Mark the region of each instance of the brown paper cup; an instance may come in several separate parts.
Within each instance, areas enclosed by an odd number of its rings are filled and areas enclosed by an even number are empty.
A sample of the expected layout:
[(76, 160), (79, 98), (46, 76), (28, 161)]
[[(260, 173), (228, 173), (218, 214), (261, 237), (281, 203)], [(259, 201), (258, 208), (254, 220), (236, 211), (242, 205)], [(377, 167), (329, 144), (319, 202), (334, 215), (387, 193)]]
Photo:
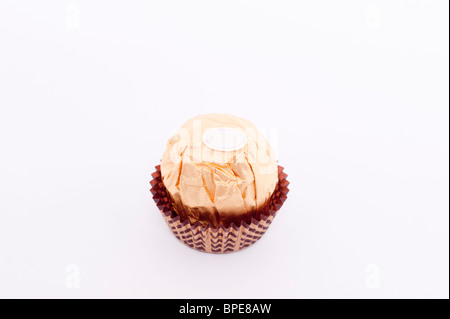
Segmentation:
[(210, 224), (206, 227), (202, 227), (199, 222), (191, 225), (189, 220), (182, 221), (173, 208), (172, 201), (165, 188), (161, 178), (160, 166), (158, 165), (155, 172), (152, 175), (153, 178), (150, 183), (152, 187), (150, 190), (153, 195), (154, 200), (161, 213), (173, 234), (182, 242), (188, 246), (199, 251), (213, 253), (226, 253), (238, 251), (251, 245), (261, 238), (268, 228), (279, 210), (282, 206), (287, 198), (289, 182), (287, 180), (287, 174), (283, 173), (284, 168), (280, 166), (278, 168), (279, 181), (273, 194), (269, 201), (263, 209), (255, 213), (250, 222), (241, 221), (239, 225), (232, 224), (227, 227), (221, 225), (217, 228), (213, 228)]

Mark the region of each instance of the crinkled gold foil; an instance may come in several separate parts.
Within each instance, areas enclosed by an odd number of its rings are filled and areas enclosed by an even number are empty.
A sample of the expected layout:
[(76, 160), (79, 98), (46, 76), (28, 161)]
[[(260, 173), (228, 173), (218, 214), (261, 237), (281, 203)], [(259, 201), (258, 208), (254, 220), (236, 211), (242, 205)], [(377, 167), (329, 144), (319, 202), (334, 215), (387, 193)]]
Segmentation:
[[(203, 226), (211, 225), (215, 227), (238, 220), (240, 216), (250, 216), (260, 208), (264, 206), (271, 196), (278, 182), (278, 165), (273, 151), (264, 135), (250, 122), (236, 116), (221, 114), (209, 114), (195, 117), (179, 128), (169, 141), (161, 162), (161, 170), (163, 182), (174, 203), (174, 208), (183, 220), (189, 219), (192, 224), (198, 221)], [(204, 141), (205, 134), (215, 128), (228, 128), (237, 130), (246, 136), (247, 142), (243, 148), (229, 151), (220, 151), (207, 146)]]

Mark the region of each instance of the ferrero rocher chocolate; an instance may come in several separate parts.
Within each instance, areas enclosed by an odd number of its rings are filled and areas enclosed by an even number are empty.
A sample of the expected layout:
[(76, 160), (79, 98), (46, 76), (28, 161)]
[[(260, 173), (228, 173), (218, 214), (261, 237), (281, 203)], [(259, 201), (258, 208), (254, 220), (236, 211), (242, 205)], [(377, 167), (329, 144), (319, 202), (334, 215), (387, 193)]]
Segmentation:
[(209, 225), (216, 228), (222, 225), (228, 226), (232, 223), (238, 226), (241, 220), (251, 220), (258, 210), (262, 209), (271, 197), (278, 183), (278, 165), (273, 151), (264, 135), (250, 122), (236, 116), (221, 114), (209, 114), (195, 117), (191, 119), (178, 129), (169, 141), (161, 162), (161, 169), (162, 181), (173, 203), (173, 208), (182, 220), (189, 220), (192, 225), (198, 222), (205, 227)]

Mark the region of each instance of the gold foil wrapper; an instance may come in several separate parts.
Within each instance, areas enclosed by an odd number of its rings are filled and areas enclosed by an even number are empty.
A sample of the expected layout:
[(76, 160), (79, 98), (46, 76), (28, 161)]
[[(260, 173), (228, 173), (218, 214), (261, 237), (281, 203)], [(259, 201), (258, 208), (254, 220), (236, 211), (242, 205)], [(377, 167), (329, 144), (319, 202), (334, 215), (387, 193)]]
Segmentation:
[[(173, 201), (176, 210), (182, 219), (189, 219), (192, 225), (198, 222), (203, 226), (212, 225), (217, 228), (221, 224), (227, 226), (239, 219), (244, 214), (248, 223), (256, 210), (261, 210), (266, 204), (276, 187), (278, 180), (277, 168), (278, 164), (274, 152), (265, 136), (249, 121), (233, 115), (225, 114), (202, 114), (189, 120), (179, 128), (169, 140), (161, 161), (161, 171), (164, 184)], [(220, 136), (230, 138), (228, 148), (223, 145), (227, 140), (220, 140)]]
[(226, 253), (238, 251), (251, 245), (261, 238), (268, 228), (279, 210), (283, 205), (287, 197), (289, 190), (289, 183), (283, 167), (278, 166), (278, 175), (279, 181), (270, 199), (265, 206), (254, 213), (250, 220), (246, 221), (243, 218), (240, 222), (232, 223), (227, 227), (223, 225), (214, 228), (212, 225), (203, 226), (198, 222), (192, 225), (188, 219), (182, 220), (174, 208), (174, 204), (167, 192), (161, 177), (161, 173), (160, 166), (156, 166), (156, 171), (152, 174), (151, 187), (151, 191), (154, 200), (161, 213), (173, 234), (182, 242), (186, 245), (196, 250), (211, 253)]

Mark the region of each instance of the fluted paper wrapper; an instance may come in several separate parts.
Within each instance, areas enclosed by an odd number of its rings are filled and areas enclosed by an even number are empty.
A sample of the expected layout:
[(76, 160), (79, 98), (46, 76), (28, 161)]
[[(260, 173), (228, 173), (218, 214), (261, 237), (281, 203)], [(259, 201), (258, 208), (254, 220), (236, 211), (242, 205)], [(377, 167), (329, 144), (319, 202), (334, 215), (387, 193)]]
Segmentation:
[(226, 253), (238, 251), (251, 245), (261, 238), (268, 228), (279, 210), (282, 206), (287, 198), (289, 183), (283, 167), (279, 166), (278, 169), (279, 181), (269, 201), (262, 209), (257, 211), (249, 222), (242, 220), (239, 225), (233, 223), (226, 227), (221, 225), (217, 228), (210, 226), (202, 227), (199, 222), (192, 225), (188, 220), (181, 220), (173, 207), (172, 201), (162, 181), (160, 167), (158, 164), (155, 171), (152, 175), (153, 178), (150, 183), (152, 187), (150, 191), (157, 206), (173, 234), (182, 242), (188, 246), (199, 251), (213, 253)]

